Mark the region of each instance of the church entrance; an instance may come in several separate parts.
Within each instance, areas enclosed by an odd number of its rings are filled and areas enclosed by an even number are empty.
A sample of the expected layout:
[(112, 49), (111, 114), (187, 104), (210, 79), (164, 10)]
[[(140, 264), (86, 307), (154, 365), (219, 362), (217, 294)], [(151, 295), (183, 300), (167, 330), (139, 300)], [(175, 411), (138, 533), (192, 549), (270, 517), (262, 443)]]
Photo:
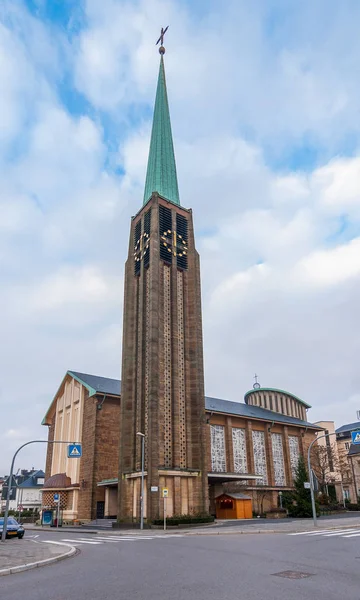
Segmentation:
[(103, 501), (99, 501), (97, 502), (96, 511), (96, 519), (103, 519), (105, 515), (105, 502)]

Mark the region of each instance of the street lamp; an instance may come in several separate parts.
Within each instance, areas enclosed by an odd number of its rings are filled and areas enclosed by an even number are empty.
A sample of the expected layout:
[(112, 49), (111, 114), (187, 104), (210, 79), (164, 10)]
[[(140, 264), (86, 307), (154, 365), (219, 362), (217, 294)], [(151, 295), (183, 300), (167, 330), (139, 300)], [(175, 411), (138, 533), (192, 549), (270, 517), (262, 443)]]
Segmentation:
[(144, 526), (144, 469), (145, 447), (145, 434), (138, 431), (136, 435), (141, 437), (141, 498), (140, 509), (141, 507), (140, 529), (143, 530)]

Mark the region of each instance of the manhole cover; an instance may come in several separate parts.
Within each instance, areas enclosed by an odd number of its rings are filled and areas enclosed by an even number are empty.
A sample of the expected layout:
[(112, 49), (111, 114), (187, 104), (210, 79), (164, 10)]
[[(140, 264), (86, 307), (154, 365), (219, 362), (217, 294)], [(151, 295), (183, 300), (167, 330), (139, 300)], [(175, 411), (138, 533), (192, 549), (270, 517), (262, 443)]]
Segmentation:
[(302, 572), (298, 571), (294, 571), (288, 570), (289, 571), (285, 571), (273, 574), (275, 576), (291, 579), (301, 579), (310, 577), (314, 574), (310, 573)]

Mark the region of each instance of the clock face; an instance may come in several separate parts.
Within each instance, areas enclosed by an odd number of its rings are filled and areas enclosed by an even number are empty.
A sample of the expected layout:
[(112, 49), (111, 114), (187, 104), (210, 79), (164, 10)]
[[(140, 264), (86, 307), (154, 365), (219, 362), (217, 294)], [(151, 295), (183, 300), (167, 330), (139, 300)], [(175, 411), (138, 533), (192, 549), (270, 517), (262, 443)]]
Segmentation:
[(187, 243), (180, 234), (176, 232), (169, 229), (163, 232), (161, 236), (161, 242), (173, 256), (179, 256), (181, 257), (186, 255), (188, 250)]
[(134, 248), (134, 258), (135, 262), (139, 262), (144, 258), (146, 251), (149, 247), (150, 241), (150, 235), (147, 233), (143, 233), (136, 242)]

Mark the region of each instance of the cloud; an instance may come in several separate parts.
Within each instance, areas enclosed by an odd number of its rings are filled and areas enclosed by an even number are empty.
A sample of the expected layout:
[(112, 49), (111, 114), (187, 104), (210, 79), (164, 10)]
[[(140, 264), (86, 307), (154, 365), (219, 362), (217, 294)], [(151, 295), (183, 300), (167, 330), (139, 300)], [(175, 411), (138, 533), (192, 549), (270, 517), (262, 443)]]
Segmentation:
[[(217, 2), (199, 3), (195, 6), (173, 0), (139, 0), (135, 2), (87, 0), (82, 11), (70, 12), (60, 25), (45, 17), (41, 7), (32, 15), (23, 3), (5, 2), (0, 23), (0, 80), (4, 92), (0, 99), (0, 308), (2, 333), (0, 399), (3, 417), (9, 424), (6, 441), (0, 442), (0, 473), (8, 470), (12, 453), (24, 439), (47, 437), (41, 420), (67, 368), (119, 378), (121, 358), (123, 267), (127, 252), (130, 218), (141, 207), (158, 66), (155, 43), (159, 22), (170, 23), (165, 61), (182, 205), (193, 208), (197, 245), (201, 258), (206, 393), (240, 401), (257, 371), (263, 385), (286, 388), (313, 405), (309, 419), (336, 419), (338, 425), (355, 420), (360, 383), (356, 361), (360, 348), (356, 328), (360, 290), (359, 265), (359, 80), (354, 76), (360, 56), (360, 42), (356, 31), (360, 9), (356, 1), (340, 7), (334, 2), (305, 2), (293, 8), (276, 1), (249, 4), (232, 1), (221, 7)], [(43, 448), (30, 447), (18, 462), (20, 467), (43, 466)], [(302, 154), (308, 147), (313, 158), (304, 167)]]

